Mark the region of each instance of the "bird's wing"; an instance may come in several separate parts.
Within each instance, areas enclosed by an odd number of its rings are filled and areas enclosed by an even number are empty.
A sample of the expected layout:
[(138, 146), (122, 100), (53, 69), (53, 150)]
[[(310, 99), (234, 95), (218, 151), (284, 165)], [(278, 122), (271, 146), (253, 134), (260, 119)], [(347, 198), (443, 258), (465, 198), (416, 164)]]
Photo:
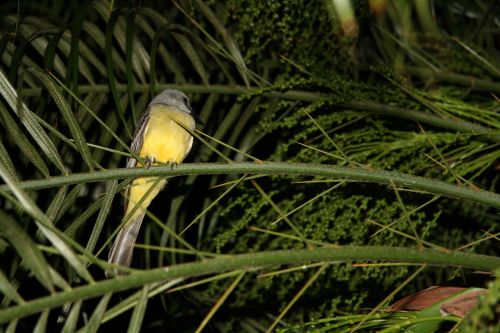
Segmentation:
[[(149, 121), (150, 115), (150, 108), (148, 108), (143, 114), (139, 120), (134, 135), (133, 140), (131, 144), (130, 149), (132, 153), (138, 156), (142, 147), (144, 139), (144, 135), (146, 131)], [(128, 158), (126, 166), (129, 167), (135, 167), (137, 160), (133, 155), (132, 157)]]
[[(139, 156), (142, 147), (150, 116), (150, 108), (148, 108), (143, 114), (139, 120), (134, 135), (133, 140), (131, 144), (130, 149), (133, 155)], [(137, 165), (137, 160), (134, 156), (127, 158), (126, 168), (133, 168)], [(125, 191), (125, 201), (124, 206), (125, 212), (127, 211), (128, 201), (129, 196), (130, 186), (128, 186)]]
[[(116, 237), (109, 255), (108, 260), (111, 263), (116, 265), (129, 266), (132, 258), (133, 248), (144, 216), (144, 212), (133, 218), (135, 220), (127, 222), (125, 226), (123, 226)], [(141, 151), (150, 116), (150, 108), (148, 108), (139, 119), (130, 148), (130, 150), (134, 156), (127, 158), (126, 168), (133, 168), (137, 165), (137, 161), (135, 157), (139, 156)], [(130, 186), (125, 189), (125, 203), (124, 207), (126, 212), (127, 210)], [(116, 269), (105, 273), (109, 277), (117, 274)]]

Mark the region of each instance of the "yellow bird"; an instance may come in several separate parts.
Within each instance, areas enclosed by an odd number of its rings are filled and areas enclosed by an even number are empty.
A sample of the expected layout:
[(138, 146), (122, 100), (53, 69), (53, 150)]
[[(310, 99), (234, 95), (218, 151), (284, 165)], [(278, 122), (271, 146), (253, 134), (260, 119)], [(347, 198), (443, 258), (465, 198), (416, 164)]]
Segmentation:
[[(195, 126), (195, 118), (188, 99), (185, 94), (177, 90), (167, 89), (153, 99), (139, 121), (131, 146), (131, 151), (140, 157), (145, 159), (147, 167), (158, 162), (180, 164), (190, 151), (193, 143), (193, 137), (187, 129), (194, 130)], [(116, 237), (108, 258), (108, 262), (115, 265), (130, 266), (135, 242), (147, 208), (153, 199), (166, 184), (166, 179), (152, 177), (134, 179), (126, 192), (125, 217), (127, 221)], [(143, 165), (134, 158), (128, 158), (126, 167), (134, 167)], [(106, 273), (110, 275), (118, 274), (116, 268), (112, 274)]]

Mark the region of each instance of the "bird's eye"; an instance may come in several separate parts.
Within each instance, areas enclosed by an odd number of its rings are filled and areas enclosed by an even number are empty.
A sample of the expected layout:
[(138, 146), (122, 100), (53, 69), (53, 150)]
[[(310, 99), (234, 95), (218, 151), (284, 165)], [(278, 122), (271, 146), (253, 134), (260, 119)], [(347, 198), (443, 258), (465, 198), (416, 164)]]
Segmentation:
[(192, 111), (191, 106), (187, 97), (185, 96), (184, 95), (182, 99), (184, 104), (189, 111)]

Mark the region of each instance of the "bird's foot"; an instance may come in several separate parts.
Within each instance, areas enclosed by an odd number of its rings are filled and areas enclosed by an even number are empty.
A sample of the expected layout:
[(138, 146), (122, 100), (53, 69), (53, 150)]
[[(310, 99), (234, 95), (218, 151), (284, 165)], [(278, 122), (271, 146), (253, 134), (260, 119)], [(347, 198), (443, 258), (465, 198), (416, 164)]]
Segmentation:
[(145, 160), (145, 168), (148, 169), (155, 163), (155, 158), (151, 156), (148, 156)]
[(170, 165), (171, 170), (175, 169), (173, 168), (177, 166), (177, 162), (173, 161), (175, 162), (167, 162), (167, 165)]

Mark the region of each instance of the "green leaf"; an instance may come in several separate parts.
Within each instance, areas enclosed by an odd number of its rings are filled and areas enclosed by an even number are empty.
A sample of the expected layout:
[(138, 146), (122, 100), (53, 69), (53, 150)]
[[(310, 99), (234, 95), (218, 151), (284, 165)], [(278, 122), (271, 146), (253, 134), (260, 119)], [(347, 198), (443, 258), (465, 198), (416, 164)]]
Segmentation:
[(141, 291), (139, 299), (135, 307), (131, 317), (129, 326), (127, 332), (128, 333), (141, 332), (141, 328), (148, 301), (148, 289), (149, 289), (148, 285), (144, 285)]
[(171, 32), (172, 35), (177, 41), (188, 58), (190, 60), (193, 67), (200, 77), (203, 83), (209, 85), (209, 75), (206, 70), (202, 59), (196, 51), (190, 40), (183, 34), (178, 33), (174, 32)]
[(14, 320), (12, 320), (7, 327), (7, 330), (6, 328), (5, 333), (14, 333), (18, 330), (16, 330), (18, 322), (18, 320), (16, 319)]
[[(71, 32), (69, 36), (70, 40), (70, 46), (68, 63), (68, 67), (66, 75), (66, 84), (76, 93), (78, 92), (79, 74), (82, 73), (81, 67), (84, 63), (83, 59), (80, 53), (80, 44), (83, 44), (83, 40), (82, 40), (80, 35), (82, 30), (83, 22), (91, 4), (90, 2), (83, 2), (72, 21)], [(95, 81), (91, 79), (90, 82), (92, 83)], [(87, 70), (85, 72), (89, 73), (91, 71)]]
[(95, 309), (86, 326), (79, 331), (79, 332), (83, 330), (87, 333), (93, 333), (97, 332), (101, 324), (102, 319), (104, 315), (109, 301), (112, 295), (112, 293), (107, 293), (105, 294), (104, 294), (99, 303)]
[(67, 192), (67, 188), (66, 186), (61, 186), (52, 200), (46, 212), (46, 215), (50, 221), (55, 221), (56, 218), (66, 197)]
[(64, 199), (60, 206), (56, 217), (53, 221), (56, 223), (68, 209), (74, 205), (76, 200), (80, 194), (86, 186), (86, 184), (76, 184), (67, 195), (65, 195)]
[(36, 120), (32, 112), (20, 98), (17, 93), (7, 79), (2, 70), (0, 70), (0, 96), (1, 94), (19, 118), (21, 122), (26, 128), (41, 149), (60, 171), (66, 173), (65, 167), (59, 154), (53, 143)]
[(33, 333), (42, 333), (47, 331), (47, 324), (48, 318), (50, 311), (48, 310), (46, 310), (42, 312), (39, 318), (33, 331)]
[(93, 228), (90, 236), (87, 243), (86, 250), (92, 254), (102, 231), (103, 226), (111, 210), (111, 206), (117, 190), (118, 186), (118, 181), (115, 180), (107, 183), (107, 187), (105, 195), (100, 209), (99, 214)]
[(86, 163), (90, 171), (94, 170), (92, 157), (83, 133), (71, 109), (70, 105), (63, 96), (61, 92), (49, 75), (39, 69), (36, 68), (31, 71), (44, 85), (48, 90), (54, 100), (59, 108), (68, 127), (73, 137), (75, 143), (83, 159)]
[[(36, 149), (22, 131), (17, 124), (17, 123), (6, 108), (4, 107), (3, 103), (0, 103), (0, 118), (2, 121), (8, 134), (11, 138), (15, 138), (14, 143), (19, 147), (21, 151), (23, 156), (33, 163), (38, 170), (46, 177), (50, 176), (49, 175), (49, 171), (47, 166), (45, 162)], [(4, 164), (9, 170), (9, 164), (8, 162)], [(12, 174), (14, 178), (18, 179), (18, 177)], [(8, 157), (4, 157), (4, 159), (8, 159)]]
[[(174, 73), (174, 81), (182, 84), (187, 82), (186, 78), (182, 71), (183, 71), (182, 67), (178, 59), (170, 52), (168, 48), (164, 45), (166, 41), (164, 40), (166, 33), (170, 31), (171, 27), (168, 20), (160, 13), (151, 9), (151, 8), (142, 7), (139, 11), (140, 15), (136, 17), (137, 24), (146, 34), (152, 40), (151, 44), (150, 59), (150, 90), (154, 95), (158, 92), (155, 87), (156, 83), (155, 80), (162, 76), (156, 76), (156, 61), (157, 55), (163, 62), (165, 68)], [(150, 26), (149, 21), (153, 23), (155, 27)]]
[(78, 301), (74, 303), (73, 303), (70, 311), (68, 316), (67, 317), (64, 325), (62, 331), (62, 333), (71, 333), (75, 332), (78, 321), (80, 314), (80, 310), (83, 302), (82, 301)]
[(140, 40), (134, 40), (135, 26), (135, 13), (132, 11), (128, 13), (126, 20), (127, 24), (126, 25), (125, 53), (126, 59), (126, 67), (127, 87), (128, 99), (129, 97), (131, 111), (133, 118), (134, 124), (138, 122), (139, 116), (136, 112), (136, 108), (134, 94), (134, 86), (133, 65), (136, 60), (136, 56), (134, 53), (134, 46), (136, 42), (140, 44)]
[[(8, 298), (15, 301), (16, 303), (20, 304), (25, 302), (23, 298), (18, 293), (16, 289), (9, 281), (3, 272), (3, 271), (0, 270), (0, 292), (3, 294)], [(0, 218), (3, 218), (2, 214), (4, 213), (0, 211)], [(41, 253), (38, 254), (41, 255)], [(1, 226), (1, 221), (0, 224)]]
[(250, 86), (250, 83), (247, 74), (248, 69), (235, 41), (231, 37), (229, 33), (222, 23), (215, 15), (213, 12), (203, 1), (197, 0), (196, 4), (203, 14), (209, 21), (213, 26), (221, 35), (231, 56), (231, 60), (235, 63), (241, 77), (245, 83), (246, 86)]
[[(41, 252), (31, 238), (16, 222), (13, 218), (4, 211), (0, 209), (0, 232), (11, 244), (27, 266), (35, 276), (40, 283), (49, 291), (54, 292), (54, 286), (49, 271), (49, 264)], [(8, 286), (4, 287), (9, 290)]]
[(117, 90), (117, 82), (115, 78), (113, 54), (114, 53), (113, 42), (114, 29), (120, 16), (120, 11), (114, 11), (108, 21), (107, 20), (105, 39), (105, 45), (106, 65), (109, 88), (115, 102), (116, 107), (121, 121), (126, 130), (129, 137), (132, 137), (132, 133), (125, 118), (125, 111), (122, 106)]
[(19, 181), (19, 177), (17, 175), (16, 170), (7, 150), (6, 149), (2, 142), (0, 142), (0, 163), (2, 163), (6, 169), (10, 174), (16, 181)]
[(47, 217), (25, 192), (20, 188), (18, 183), (10, 176), (4, 167), (0, 163), (0, 175), (19, 201), (19, 205), (29, 214), (34, 218), (38, 227), (41, 231), (49, 240), (59, 252), (76, 271), (83, 278), (89, 282), (93, 281), (92, 277), (80, 260), (66, 242), (67, 240), (63, 240), (59, 231), (53, 228), (51, 222)]

